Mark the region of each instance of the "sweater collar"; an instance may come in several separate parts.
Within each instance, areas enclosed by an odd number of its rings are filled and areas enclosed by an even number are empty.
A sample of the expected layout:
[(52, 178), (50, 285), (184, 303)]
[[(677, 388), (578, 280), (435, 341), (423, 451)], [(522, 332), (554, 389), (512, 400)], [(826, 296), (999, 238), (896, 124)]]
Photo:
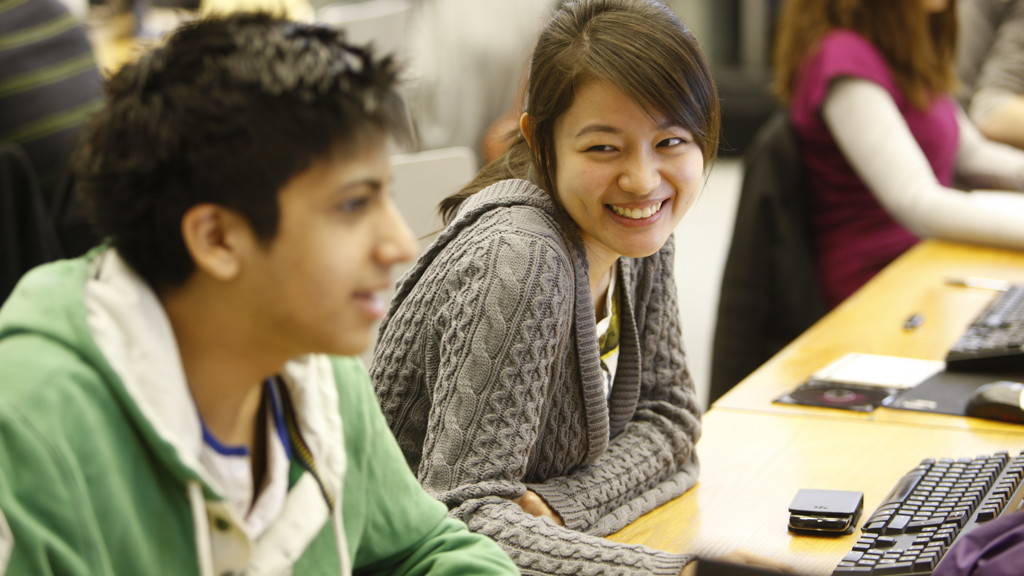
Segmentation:
[(496, 183), (483, 189), (466, 199), (460, 207), (457, 214), (456, 221), (464, 219), (473, 219), (480, 214), (481, 210), (485, 212), (498, 206), (529, 205), (534, 206), (552, 215), (559, 211), (556, 203), (551, 195), (532, 182), (524, 179), (508, 179)]
[(640, 394), (641, 368), (641, 360), (634, 299), (635, 289), (635, 260), (623, 257), (618, 268), (620, 291), (620, 349), (615, 378), (611, 394), (608, 400), (609, 410), (609, 434), (612, 438), (621, 433), (634, 414)]

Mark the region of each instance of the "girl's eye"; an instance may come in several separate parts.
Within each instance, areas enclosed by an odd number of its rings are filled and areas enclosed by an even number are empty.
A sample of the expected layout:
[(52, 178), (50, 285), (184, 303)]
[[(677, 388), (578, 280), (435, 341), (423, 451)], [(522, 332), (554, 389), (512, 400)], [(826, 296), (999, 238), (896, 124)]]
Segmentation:
[(613, 146), (607, 145), (595, 145), (587, 148), (585, 152), (608, 152), (616, 150)]
[(673, 147), (678, 146), (685, 143), (685, 139), (678, 137), (674, 137), (670, 138), (667, 138), (657, 143), (657, 147)]

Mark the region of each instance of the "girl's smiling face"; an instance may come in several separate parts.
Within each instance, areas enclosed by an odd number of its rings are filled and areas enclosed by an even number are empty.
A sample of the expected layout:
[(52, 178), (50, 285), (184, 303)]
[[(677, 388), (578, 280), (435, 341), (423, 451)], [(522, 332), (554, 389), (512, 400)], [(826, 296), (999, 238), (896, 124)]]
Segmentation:
[(573, 103), (554, 125), (556, 164), (555, 182), (558, 199), (578, 226), (592, 266), (610, 264), (619, 256), (642, 257), (655, 253), (663, 246), (698, 195), (703, 181), (704, 158), (700, 148), (689, 131), (665, 117), (653, 116), (611, 82), (597, 79), (588, 81), (577, 89)]

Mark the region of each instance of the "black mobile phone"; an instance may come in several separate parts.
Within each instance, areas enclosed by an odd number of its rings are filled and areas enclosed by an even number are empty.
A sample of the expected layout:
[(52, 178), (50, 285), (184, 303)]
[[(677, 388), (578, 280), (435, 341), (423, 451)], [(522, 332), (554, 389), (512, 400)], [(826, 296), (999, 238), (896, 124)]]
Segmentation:
[(863, 509), (863, 493), (851, 491), (804, 489), (800, 489), (789, 506), (789, 529), (796, 533), (803, 534), (836, 536), (851, 533), (859, 519)]
[(698, 559), (696, 563), (696, 568), (692, 576), (780, 576), (784, 573), (765, 568), (703, 559)]

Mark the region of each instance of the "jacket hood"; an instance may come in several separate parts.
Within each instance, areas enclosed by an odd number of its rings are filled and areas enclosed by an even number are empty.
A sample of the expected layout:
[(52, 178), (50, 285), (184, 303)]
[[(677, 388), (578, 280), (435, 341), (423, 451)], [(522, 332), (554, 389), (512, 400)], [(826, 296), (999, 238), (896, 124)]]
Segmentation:
[(86, 293), (90, 278), (95, 277), (104, 259), (115, 253), (106, 246), (98, 246), (79, 259), (57, 261), (34, 268), (22, 278), (0, 311), (0, 340), (27, 333), (46, 339), (57, 345), (73, 351), (87, 366), (98, 374), (146, 442), (168, 469), (184, 483), (201, 480), (194, 467), (186, 465), (175, 446), (159, 434), (125, 386), (124, 382), (98, 344), (89, 322), (89, 309)]
[(82, 290), (88, 275), (87, 263), (93, 261), (103, 248), (99, 247), (92, 250), (81, 259), (73, 260), (63, 260), (39, 266), (25, 274), (0, 309), (0, 339), (23, 333), (37, 334), (75, 351), (88, 363), (98, 369), (110, 369), (103, 360), (100, 350), (92, 344), (86, 321)]

